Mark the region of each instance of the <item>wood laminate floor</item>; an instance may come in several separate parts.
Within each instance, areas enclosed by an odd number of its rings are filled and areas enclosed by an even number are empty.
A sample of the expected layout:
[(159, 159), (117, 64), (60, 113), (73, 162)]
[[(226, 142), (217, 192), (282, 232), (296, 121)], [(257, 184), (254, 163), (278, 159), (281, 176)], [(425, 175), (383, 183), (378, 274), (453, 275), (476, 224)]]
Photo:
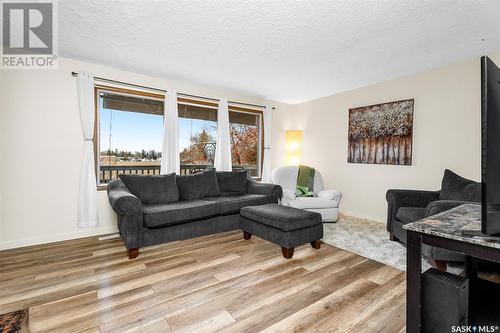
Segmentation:
[(307, 245), (297, 247), (292, 260), (284, 260), (280, 247), (254, 236), (248, 241), (242, 240), (242, 232), (229, 232), (215, 235), (143, 248), (136, 260), (128, 260), (122, 241), (118, 239), (100, 241), (96, 238), (88, 238), (0, 252), (0, 314), (21, 308), (29, 308), (29, 326), (31, 332), (305, 332), (401, 332), (405, 330), (405, 275), (401, 271), (325, 244), (318, 251)]

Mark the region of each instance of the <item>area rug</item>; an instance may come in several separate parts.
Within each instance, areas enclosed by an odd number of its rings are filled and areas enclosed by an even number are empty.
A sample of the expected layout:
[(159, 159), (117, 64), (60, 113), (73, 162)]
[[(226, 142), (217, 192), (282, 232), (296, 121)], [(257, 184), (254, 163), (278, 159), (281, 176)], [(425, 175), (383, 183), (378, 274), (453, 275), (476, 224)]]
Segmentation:
[[(406, 270), (406, 248), (398, 242), (389, 241), (389, 234), (384, 223), (379, 222), (346, 215), (341, 215), (338, 223), (324, 223), (324, 235), (323, 242), (381, 263), (389, 265), (404, 271)], [(423, 262), (423, 269), (427, 270), (430, 266), (425, 262)]]
[(26, 326), (25, 324), (27, 320), (28, 316), (28, 310), (23, 309), (11, 312), (2, 314), (0, 314), (0, 333), (11, 333), (26, 332)]

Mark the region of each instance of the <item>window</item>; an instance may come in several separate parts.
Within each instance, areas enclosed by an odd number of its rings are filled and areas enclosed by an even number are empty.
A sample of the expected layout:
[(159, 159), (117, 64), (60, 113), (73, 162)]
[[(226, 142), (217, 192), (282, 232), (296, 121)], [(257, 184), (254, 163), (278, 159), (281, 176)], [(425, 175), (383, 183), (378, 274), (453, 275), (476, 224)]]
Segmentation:
[(179, 124), (179, 132), (180, 170), (181, 174), (188, 174), (204, 170), (213, 168), (215, 153), (217, 130), (217, 107), (211, 107), (195, 105), (182, 102), (178, 104)]
[(163, 100), (133, 94), (97, 89), (98, 109), (97, 116), (98, 128), (96, 144), (96, 151), (98, 151), (97, 165), (98, 185), (104, 185), (117, 178), (119, 173), (150, 174), (160, 174), (161, 148), (163, 133)]
[(230, 106), (229, 116), (232, 158), (233, 170), (248, 170), (249, 176), (256, 177), (260, 177), (261, 156), (262, 150), (261, 131), (262, 113), (257, 111), (246, 111), (236, 110)]
[[(112, 87), (96, 86), (97, 99), (95, 144), (98, 185), (104, 188), (107, 183), (118, 178), (118, 174), (159, 174), (162, 156), (164, 95)], [(181, 174), (189, 174), (213, 168), (215, 154), (217, 133), (217, 103), (178, 97), (180, 169)], [(259, 177), (260, 173), (262, 146), (262, 112), (230, 105), (229, 110), (230, 134), (233, 170), (248, 170), (251, 177)]]

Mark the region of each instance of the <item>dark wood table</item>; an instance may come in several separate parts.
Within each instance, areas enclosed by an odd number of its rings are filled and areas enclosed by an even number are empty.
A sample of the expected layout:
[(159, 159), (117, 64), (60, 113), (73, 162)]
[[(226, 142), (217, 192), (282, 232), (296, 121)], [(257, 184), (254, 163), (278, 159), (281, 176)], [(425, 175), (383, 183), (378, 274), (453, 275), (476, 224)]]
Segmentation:
[(463, 253), (466, 257), (465, 274), (469, 279), (469, 284), (473, 285), (477, 277), (476, 258), (487, 260), (500, 263), (500, 240), (487, 240), (478, 237), (462, 236), (462, 230), (480, 230), (481, 220), (481, 205), (466, 204), (404, 226), (407, 231), (407, 293), (406, 328), (409, 333), (421, 332), (421, 283), (422, 267), (421, 263), (422, 257), (421, 253), (422, 243), (436, 247)]

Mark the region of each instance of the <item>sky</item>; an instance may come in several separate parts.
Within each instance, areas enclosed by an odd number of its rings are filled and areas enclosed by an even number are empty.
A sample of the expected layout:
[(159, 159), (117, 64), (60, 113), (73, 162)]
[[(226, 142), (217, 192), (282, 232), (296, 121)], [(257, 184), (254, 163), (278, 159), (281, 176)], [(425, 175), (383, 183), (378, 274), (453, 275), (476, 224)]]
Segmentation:
[[(109, 145), (110, 123), (111, 125), (111, 151), (115, 149), (134, 152), (144, 150), (148, 151), (150, 150), (161, 151), (163, 138), (163, 117), (159, 115), (131, 112), (125, 112), (102, 108), (100, 112), (100, 151), (109, 149)], [(192, 133), (200, 132), (204, 128), (215, 128), (216, 122), (192, 119), (179, 118), (179, 129), (180, 151), (189, 146), (189, 140)], [(216, 134), (215, 129), (211, 134), (215, 140)]]

